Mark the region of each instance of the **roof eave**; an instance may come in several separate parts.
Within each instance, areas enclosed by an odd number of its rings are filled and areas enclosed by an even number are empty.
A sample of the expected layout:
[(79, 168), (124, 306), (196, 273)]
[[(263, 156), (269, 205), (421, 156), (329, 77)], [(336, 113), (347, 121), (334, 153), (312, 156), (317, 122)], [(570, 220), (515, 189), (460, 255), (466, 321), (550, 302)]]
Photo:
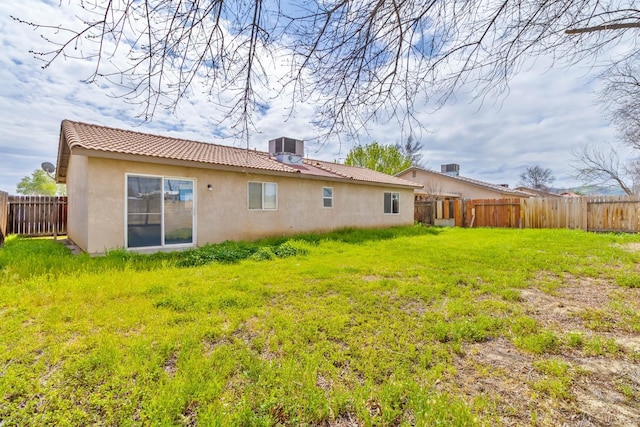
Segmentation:
[(282, 171), (243, 166), (226, 165), (217, 163), (212, 163), (157, 157), (97, 150), (79, 146), (74, 146), (71, 150), (71, 154), (84, 156), (117, 160), (125, 160), (129, 161), (190, 167), (242, 173), (289, 177), (324, 181), (357, 183), (361, 185), (366, 185), (382, 187), (405, 188), (409, 189), (422, 188), (422, 186), (417, 184), (392, 183), (360, 180), (347, 177), (303, 174), (298, 171)]

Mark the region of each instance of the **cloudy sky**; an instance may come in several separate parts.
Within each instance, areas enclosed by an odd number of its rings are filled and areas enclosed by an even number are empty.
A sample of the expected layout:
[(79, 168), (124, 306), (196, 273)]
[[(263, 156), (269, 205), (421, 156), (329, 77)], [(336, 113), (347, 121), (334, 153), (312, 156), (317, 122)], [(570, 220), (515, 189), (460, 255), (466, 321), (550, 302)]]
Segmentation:
[[(470, 102), (473, 93), (459, 93), (455, 101), (436, 111), (426, 107), (417, 115), (426, 130), (418, 138), (424, 147), (423, 160), (426, 166), (438, 170), (443, 163), (459, 163), (462, 175), (489, 182), (517, 186), (521, 172), (528, 166), (539, 165), (552, 170), (556, 178), (555, 186), (579, 185), (571, 176), (571, 153), (574, 148), (585, 142), (606, 142), (614, 140), (614, 131), (596, 104), (595, 85), (587, 67), (548, 69), (543, 58), (511, 80), (509, 95), (498, 98), (486, 98), (484, 103)], [(60, 8), (57, 0), (7, 0), (0, 3), (0, 113), (0, 190), (15, 193), (16, 183), (46, 161), (55, 163), (58, 143), (60, 122), (65, 119), (230, 145), (244, 146), (244, 142), (215, 138), (221, 133), (212, 120), (214, 107), (205, 96), (194, 94), (174, 112), (162, 112), (150, 123), (135, 118), (140, 109), (112, 96), (110, 86), (82, 83), (92, 72), (91, 63), (61, 59), (45, 70), (29, 50), (43, 51), (51, 47), (42, 41), (39, 31), (11, 19), (10, 14), (26, 20), (56, 24), (73, 19), (68, 7)], [(250, 147), (266, 151), (268, 140), (280, 136), (311, 140), (317, 137), (310, 125), (312, 106), (300, 105), (293, 116), (288, 116), (286, 100), (272, 100), (269, 110), (255, 121), (259, 132), (251, 135)], [(375, 140), (389, 145), (401, 141), (402, 129), (395, 123), (370, 123), (367, 134), (360, 135), (360, 144)], [(320, 146), (314, 141), (307, 146), (309, 156), (325, 160), (344, 160), (352, 143), (330, 142)]]

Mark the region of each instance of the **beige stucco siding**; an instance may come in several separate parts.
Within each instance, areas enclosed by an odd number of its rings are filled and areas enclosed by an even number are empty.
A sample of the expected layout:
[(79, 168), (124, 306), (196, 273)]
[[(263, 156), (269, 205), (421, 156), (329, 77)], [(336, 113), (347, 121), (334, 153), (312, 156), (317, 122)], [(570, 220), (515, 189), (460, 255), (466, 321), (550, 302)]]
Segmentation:
[(68, 171), (74, 179), (67, 181), (66, 186), (68, 199), (67, 230), (67, 236), (83, 249), (88, 247), (89, 236), (88, 215), (88, 181), (87, 172), (88, 158), (84, 156), (72, 156), (69, 160), (68, 167)]
[[(70, 193), (70, 221), (73, 214), (80, 225), (82, 215), (88, 219), (86, 238), (81, 232), (77, 233), (79, 240), (69, 236), (85, 250), (91, 253), (101, 253), (106, 250), (125, 247), (125, 186), (126, 174), (136, 174), (195, 179), (194, 195), (196, 211), (196, 245), (227, 240), (248, 240), (268, 236), (327, 230), (346, 227), (381, 227), (413, 224), (413, 189), (357, 184), (341, 181), (319, 180), (295, 176), (283, 176), (224, 171), (91, 157), (86, 161), (82, 173), (69, 173), (68, 188), (86, 186), (85, 190), (76, 192), (78, 198), (83, 196), (86, 202), (71, 202), (76, 196)], [(247, 206), (247, 185), (249, 181), (278, 183), (278, 208), (274, 211), (249, 210)], [(400, 214), (383, 214), (383, 197), (385, 191), (400, 192)], [(323, 208), (323, 187), (333, 187), (333, 208)], [(86, 203), (85, 211), (79, 208)], [(210, 183), (213, 190), (206, 189)], [(84, 179), (84, 184), (75, 181)], [(70, 160), (70, 167), (76, 162)]]

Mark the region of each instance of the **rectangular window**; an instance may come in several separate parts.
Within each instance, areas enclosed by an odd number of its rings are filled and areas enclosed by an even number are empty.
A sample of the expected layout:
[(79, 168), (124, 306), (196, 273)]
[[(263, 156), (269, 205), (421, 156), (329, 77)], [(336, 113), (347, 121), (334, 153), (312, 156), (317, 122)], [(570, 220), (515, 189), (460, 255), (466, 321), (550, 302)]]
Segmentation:
[(384, 214), (399, 214), (399, 193), (395, 192), (384, 192)]
[(332, 208), (333, 206), (333, 188), (331, 187), (323, 187), (323, 207), (326, 208)]
[(192, 244), (194, 240), (194, 181), (186, 179), (171, 179), (160, 177), (127, 175), (127, 199), (126, 203), (127, 221), (127, 248), (158, 247), (177, 244)]
[(277, 183), (259, 182), (248, 182), (248, 208), (251, 210), (277, 210)]

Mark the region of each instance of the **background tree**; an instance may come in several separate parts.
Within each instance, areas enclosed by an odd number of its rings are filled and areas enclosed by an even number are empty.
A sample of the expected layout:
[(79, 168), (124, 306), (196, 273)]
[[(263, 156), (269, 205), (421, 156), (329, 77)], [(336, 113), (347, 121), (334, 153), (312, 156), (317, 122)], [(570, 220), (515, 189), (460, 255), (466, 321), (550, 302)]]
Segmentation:
[(640, 150), (640, 64), (631, 64), (625, 63), (614, 67), (607, 72), (604, 77), (605, 84), (599, 93), (601, 102), (605, 108), (611, 121), (616, 127), (620, 140), (629, 147), (635, 150)]
[(364, 146), (360, 145), (353, 147), (348, 154), (345, 161), (347, 165), (363, 167), (391, 175), (394, 175), (410, 167), (412, 163), (410, 158), (402, 153), (396, 146), (390, 145), (382, 145), (376, 142)]
[(572, 166), (575, 172), (575, 177), (581, 181), (584, 185), (613, 185), (623, 190), (627, 195), (631, 195), (635, 194), (637, 185), (640, 181), (640, 161), (621, 162), (619, 155), (616, 149), (610, 144), (606, 149), (592, 144), (586, 144), (574, 151)]
[(42, 195), (53, 196), (57, 194), (61, 195), (65, 194), (65, 187), (62, 185), (57, 185), (54, 180), (42, 169), (35, 169), (30, 176), (24, 176), (16, 186), (16, 191), (18, 194), (29, 195)]
[[(81, 0), (60, 3), (60, 7), (76, 7), (77, 24), (70, 27), (21, 21), (39, 28), (51, 46), (37, 52), (46, 67), (59, 58), (93, 59), (96, 68), (86, 82), (105, 79), (122, 87), (121, 96), (142, 106), (141, 117), (150, 120), (157, 108), (173, 108), (192, 92), (205, 92), (210, 96), (213, 110), (222, 112), (225, 122), (245, 133), (253, 124), (252, 118), (266, 102), (259, 90), (279, 86), (281, 93), (292, 96), (292, 103), (312, 101), (317, 108), (315, 123), (330, 133), (347, 132), (356, 136), (370, 120), (395, 118), (411, 127), (421, 125), (414, 117), (416, 99), (443, 102), (465, 83), (472, 84), (479, 97), (506, 90), (509, 78), (531, 57), (542, 55), (569, 65), (585, 59), (615, 67), (635, 64), (640, 56), (640, 44), (635, 42), (640, 22), (640, 8), (637, 1), (541, 0), (383, 1), (363, 1), (357, 0), (292, 2), (200, 0), (177, 2), (170, 0)], [(275, 77), (276, 68), (287, 72)]]
[(628, 150), (623, 147), (616, 148), (613, 144), (596, 145), (592, 143), (583, 145), (574, 151), (572, 164), (576, 178), (586, 185), (597, 185), (614, 186), (619, 188), (629, 195), (637, 194), (640, 181), (640, 79), (640, 64), (622, 63), (611, 68), (604, 76), (605, 84), (600, 91), (600, 100), (609, 118), (616, 128), (619, 140)]
[(424, 146), (419, 141), (415, 141), (413, 136), (409, 135), (404, 143), (400, 143), (396, 144), (396, 148), (405, 156), (411, 160), (411, 166), (422, 167), (421, 161), (423, 156), (421, 152)]
[(552, 182), (556, 180), (552, 173), (551, 169), (545, 169), (538, 165), (527, 167), (520, 175), (520, 184), (527, 187), (535, 189), (540, 189), (547, 190)]

